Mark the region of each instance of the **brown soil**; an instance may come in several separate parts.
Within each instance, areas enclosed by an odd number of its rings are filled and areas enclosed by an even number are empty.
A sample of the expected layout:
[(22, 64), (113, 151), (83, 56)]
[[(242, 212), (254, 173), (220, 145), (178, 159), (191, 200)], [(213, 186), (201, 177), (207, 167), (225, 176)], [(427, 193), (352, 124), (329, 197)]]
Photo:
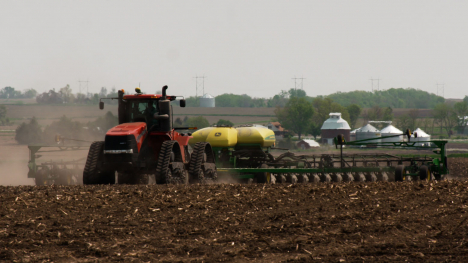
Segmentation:
[(344, 184), (251, 185), (159, 186), (98, 186), (0, 187), (0, 261), (110, 261), (223, 262), (246, 261), (279, 262), (308, 262), (314, 260), (330, 262), (394, 261), (431, 262), (451, 261), (464, 262), (468, 260), (467, 223), (468, 181), (426, 182)]

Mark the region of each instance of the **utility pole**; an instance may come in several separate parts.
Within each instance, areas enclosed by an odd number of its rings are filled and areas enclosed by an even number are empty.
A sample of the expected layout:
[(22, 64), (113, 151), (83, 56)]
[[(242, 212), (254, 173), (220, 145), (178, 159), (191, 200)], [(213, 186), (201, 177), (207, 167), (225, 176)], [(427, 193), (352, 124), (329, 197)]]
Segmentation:
[(445, 87), (443, 86), (446, 84), (442, 83), (443, 84), (436, 83), (437, 91), (437, 96), (439, 96), (439, 86), (441, 86), (442, 96), (444, 99), (444, 91)]
[[(196, 96), (194, 97), (198, 97), (198, 87), (201, 86), (203, 92), (203, 96), (205, 94), (204, 91), (204, 78), (205, 80), (206, 76), (200, 76), (196, 75), (196, 77), (192, 77), (196, 79)], [(200, 84), (199, 78), (200, 79), (202, 80)]]
[(372, 76), (370, 80), (371, 82), (371, 88), (373, 93), (374, 89), (374, 81), (377, 81), (377, 90), (379, 90), (379, 83), (380, 79), (373, 79)]
[(88, 97), (88, 85), (89, 81), (88, 80), (86, 81), (80, 81), (79, 79), (78, 83), (79, 81), (79, 93), (81, 93), (81, 87), (82, 83), (85, 83), (86, 84), (86, 88), (87, 92), (86, 97)]
[(291, 78), (294, 80), (295, 84), (295, 90), (297, 90), (299, 84), (301, 90), (302, 88), (303, 90), (303, 80), (306, 78), (300, 77), (302, 78), (298, 78), (294, 77), (295, 78)]

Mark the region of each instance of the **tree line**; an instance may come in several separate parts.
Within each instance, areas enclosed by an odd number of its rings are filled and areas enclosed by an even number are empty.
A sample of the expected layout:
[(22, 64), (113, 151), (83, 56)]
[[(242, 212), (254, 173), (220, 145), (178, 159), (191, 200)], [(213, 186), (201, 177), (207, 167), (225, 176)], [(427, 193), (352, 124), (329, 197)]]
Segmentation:
[[(346, 107), (334, 101), (330, 98), (324, 98), (318, 97), (310, 102), (304, 97), (294, 97), (290, 98), (284, 107), (277, 107), (275, 110), (276, 117), (284, 128), (298, 135), (299, 140), (303, 134), (310, 134), (316, 138), (321, 132), (321, 127), (324, 121), (329, 118), (329, 113), (334, 112), (340, 112), (343, 118), (348, 122), (352, 129), (356, 128), (358, 118), (362, 118), (365, 123), (371, 120), (376, 121), (395, 121), (395, 126), (405, 130), (407, 129), (414, 130), (419, 127), (426, 131), (435, 132), (438, 127), (439, 135), (446, 134), (449, 138), (456, 133), (460, 134), (464, 134), (468, 133), (468, 96), (465, 96), (463, 101), (455, 103), (449, 103), (441, 102), (435, 105), (431, 112), (431, 118), (421, 118), (419, 109), (412, 109), (405, 113), (399, 116), (395, 119), (392, 107), (375, 104), (368, 109), (364, 110), (357, 104), (351, 104)], [(377, 128), (382, 129), (385, 124), (380, 124), (376, 123)]]
[[(249, 107), (253, 108), (262, 107), (284, 107), (291, 98), (295, 97), (304, 98), (308, 101), (311, 102), (317, 98), (325, 99), (327, 98), (331, 99), (335, 102), (346, 107), (350, 105), (357, 105), (362, 108), (370, 108), (377, 104), (382, 107), (399, 108), (412, 108), (425, 109), (434, 108), (436, 104), (445, 102), (444, 98), (428, 92), (412, 88), (392, 88), (387, 90), (370, 92), (366, 91), (339, 92), (325, 96), (309, 97), (304, 90), (298, 89), (283, 90), (279, 93), (270, 98), (254, 98), (246, 94), (241, 95), (228, 93), (222, 94), (215, 97), (216, 107)], [(187, 97), (187, 107), (199, 107), (199, 97)]]
[[(54, 144), (56, 135), (77, 140), (89, 141), (102, 140), (107, 131), (118, 124), (118, 118), (109, 111), (103, 117), (99, 117), (93, 121), (85, 123), (71, 120), (64, 115), (58, 120), (53, 122), (49, 125), (42, 127), (38, 123), (36, 118), (34, 116), (28, 123), (24, 122), (17, 127), (15, 136), (15, 140), (20, 144), (42, 143), (45, 144)], [(70, 141), (69, 144), (78, 144), (80, 142)]]
[(37, 91), (33, 89), (29, 89), (22, 91), (17, 90), (13, 87), (7, 86), (0, 90), (0, 98), (3, 99), (11, 99), (28, 98), (32, 98), (36, 97), (37, 93)]
[[(65, 87), (61, 88), (56, 92), (55, 88), (37, 95), (36, 98), (37, 103), (42, 104), (98, 104), (100, 98), (106, 98), (117, 97), (117, 92), (115, 88), (112, 88), (109, 92), (106, 87), (102, 87), (99, 93), (90, 93), (86, 94), (80, 93), (73, 94), (72, 90), (68, 84)], [(112, 100), (107, 103), (111, 104), (115, 104), (118, 102)]]

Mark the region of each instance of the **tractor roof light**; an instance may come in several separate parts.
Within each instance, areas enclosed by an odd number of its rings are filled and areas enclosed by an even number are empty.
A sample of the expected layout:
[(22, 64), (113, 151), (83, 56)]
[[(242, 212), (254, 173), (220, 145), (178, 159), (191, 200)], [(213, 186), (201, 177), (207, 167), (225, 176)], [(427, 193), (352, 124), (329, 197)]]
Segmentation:
[(142, 94), (141, 90), (138, 86), (137, 88), (135, 88), (136, 93), (138, 94)]

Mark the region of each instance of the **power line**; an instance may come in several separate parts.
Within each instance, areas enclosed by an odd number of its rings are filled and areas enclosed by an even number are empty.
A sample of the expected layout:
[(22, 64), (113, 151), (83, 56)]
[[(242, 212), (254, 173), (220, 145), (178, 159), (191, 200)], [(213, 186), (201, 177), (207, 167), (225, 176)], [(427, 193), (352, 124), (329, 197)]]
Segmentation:
[(299, 84), (301, 90), (302, 88), (303, 90), (303, 80), (306, 78), (300, 77), (302, 78), (298, 78), (294, 77), (295, 78), (291, 78), (294, 80), (295, 86), (295, 90), (297, 90)]
[[(203, 96), (205, 94), (204, 89), (204, 81), (206, 77), (207, 76), (200, 76), (196, 75), (196, 77), (192, 77), (196, 79), (196, 96), (194, 97), (198, 97), (198, 87), (201, 86), (203, 92)], [(201, 81), (198, 80), (201, 79)]]
[(88, 96), (89, 90), (88, 91), (89, 85), (88, 86), (89, 81), (88, 80), (86, 81), (80, 81), (79, 79), (78, 83), (79, 81), (79, 93), (81, 93), (81, 87), (82, 83), (86, 83), (86, 88), (87, 92), (86, 96)]
[(437, 91), (437, 96), (439, 96), (439, 86), (441, 86), (442, 96), (444, 98), (445, 98), (444, 95), (445, 85), (444, 83), (438, 84), (440, 83), (436, 83)]
[(380, 79), (373, 79), (371, 76), (371, 79), (369, 79), (371, 82), (371, 88), (373, 93), (374, 89), (374, 81), (377, 81), (377, 90), (379, 90), (379, 83)]

